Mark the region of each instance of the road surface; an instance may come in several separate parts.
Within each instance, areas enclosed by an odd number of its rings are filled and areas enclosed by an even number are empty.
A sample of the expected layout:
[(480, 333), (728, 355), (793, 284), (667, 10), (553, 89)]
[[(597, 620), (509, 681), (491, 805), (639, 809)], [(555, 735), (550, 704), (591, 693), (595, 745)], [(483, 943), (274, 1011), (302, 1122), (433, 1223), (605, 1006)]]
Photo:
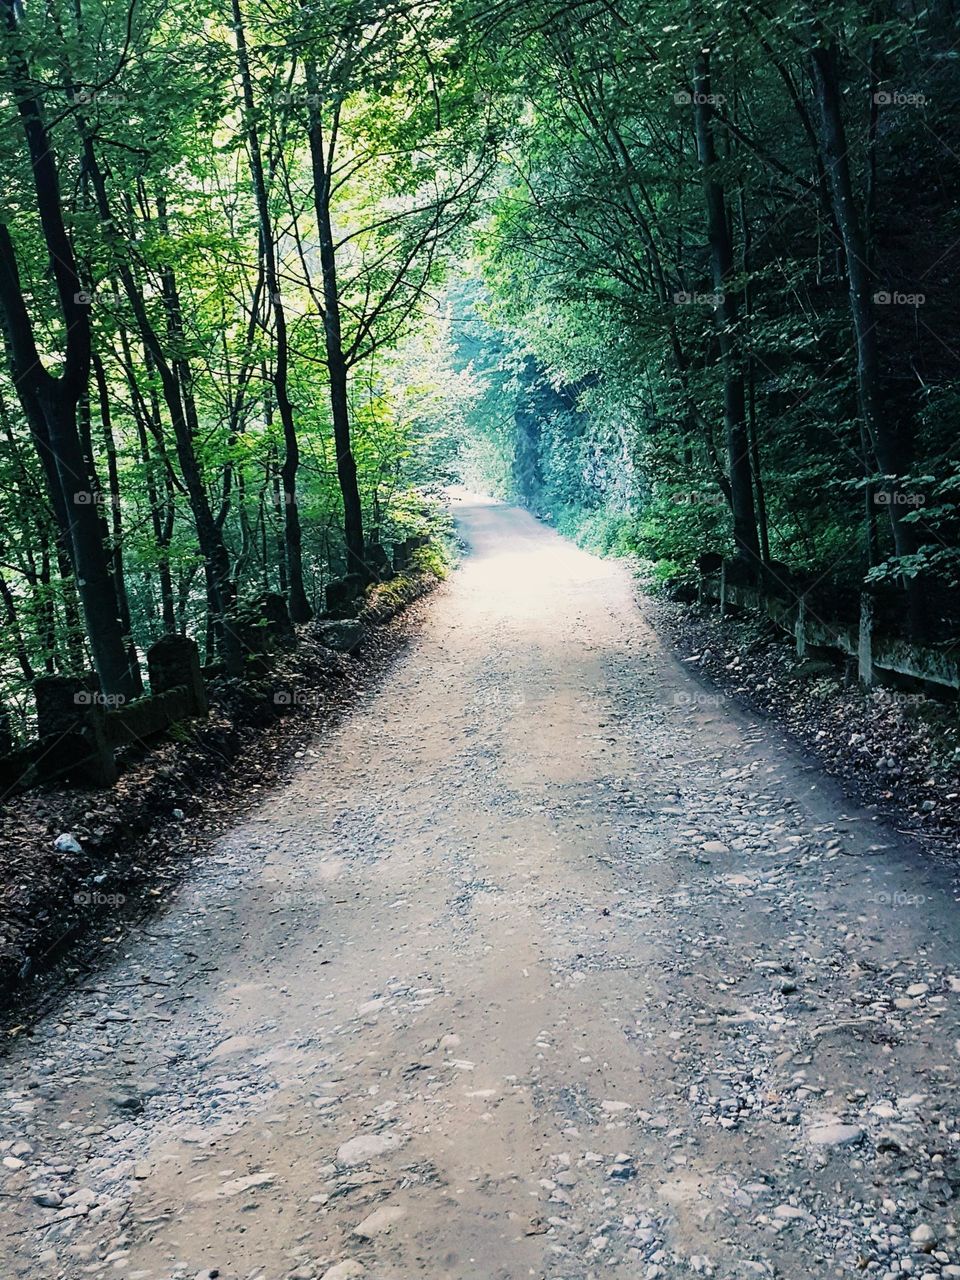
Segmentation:
[(636, 606), (625, 568), (588, 556), (520, 511), (476, 500), (458, 511), (470, 555), (427, 607), (425, 626), (379, 690), (317, 745), (295, 778), (222, 839), (173, 900), (1, 1064), (3, 1277), (266, 1280), (489, 1280), (690, 1277), (960, 1276), (956, 1225), (960, 972), (952, 876), (846, 801), (778, 735), (700, 685), (664, 649)]

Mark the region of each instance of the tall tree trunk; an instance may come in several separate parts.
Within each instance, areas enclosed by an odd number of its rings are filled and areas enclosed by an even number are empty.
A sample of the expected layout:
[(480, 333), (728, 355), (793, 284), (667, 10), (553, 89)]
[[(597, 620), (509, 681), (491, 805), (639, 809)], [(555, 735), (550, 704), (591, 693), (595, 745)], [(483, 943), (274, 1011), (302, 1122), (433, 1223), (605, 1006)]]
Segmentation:
[[(125, 329), (121, 328), (120, 339), (141, 458), (144, 468), (145, 486), (157, 556), (157, 568), (161, 607), (160, 613), (164, 634), (174, 634), (177, 630), (172, 577), (169, 554), (175, 519), (174, 492), (169, 463), (162, 445), (162, 422), (159, 400), (152, 385), (147, 399), (138, 388), (129, 337)], [(158, 458), (155, 462), (150, 445), (151, 436), (157, 443)], [(154, 370), (149, 354), (145, 352), (145, 363), (148, 374)], [(162, 499), (157, 474), (157, 461), (163, 488)]]
[[(755, 503), (762, 564), (769, 569), (771, 561), (768, 514), (761, 462), (757, 414), (757, 362), (751, 350), (746, 359), (747, 432), (750, 450), (751, 468), (755, 489)], [(744, 279), (743, 297), (747, 342), (751, 348), (753, 338), (752, 325), (753, 311), (750, 273), (752, 269), (751, 248), (752, 238), (744, 188), (741, 182), (738, 188), (738, 204), (741, 228), (741, 267)]]
[[(855, 198), (843, 122), (835, 46), (832, 42), (815, 46), (811, 52), (812, 77), (821, 120), (822, 142), (846, 264), (850, 309), (857, 359), (857, 380), (859, 404), (869, 441), (885, 479), (886, 496), (896, 555), (906, 557), (915, 554), (919, 545), (913, 524), (904, 522), (902, 478), (910, 469), (912, 441), (892, 423), (885, 411), (877, 330), (872, 297), (873, 288), (864, 223)], [(906, 578), (910, 630), (915, 639), (923, 639), (926, 633), (925, 585), (917, 578)]]
[(30, 683), (34, 680), (36, 674), (32, 666), (20, 623), (15, 597), (4, 576), (0, 572), (0, 601), (2, 601), (6, 625), (12, 637), (14, 651), (25, 679)]
[(54, 674), (58, 668), (63, 669), (59, 659), (56, 625), (56, 613), (52, 588), (51, 560), (49, 543), (44, 530), (38, 530), (40, 541), (40, 565), (36, 580), (38, 586), (37, 599), (38, 630), (40, 634), (44, 657), (44, 666), (46, 674)]
[(136, 696), (143, 690), (138, 663), (131, 662), (126, 649), (108, 552), (101, 535), (101, 520), (89, 488), (77, 418), (78, 405), (89, 384), (91, 337), (89, 312), (71, 241), (66, 229), (55, 153), (40, 108), (37, 85), (26, 61), (15, 0), (1, 0), (8, 76), (16, 102), (30, 161), (40, 225), (47, 250), (66, 335), (63, 373), (55, 378), (48, 373), (41, 360), (21, 284), (15, 246), (7, 225), (0, 225), (0, 309), (3, 313), (14, 379), (37, 446), (78, 588), (92, 655), (104, 693), (127, 698)]
[[(273, 519), (272, 528), (277, 531), (276, 544), (276, 559), (278, 587), (281, 594), (287, 594), (287, 570), (283, 537), (279, 532), (283, 527), (283, 498), (281, 482), (272, 448), (267, 455), (267, 477), (273, 511)], [(272, 410), (268, 404), (267, 411), (267, 423), (270, 423)]]
[(285, 554), (291, 619), (298, 623), (306, 622), (313, 616), (303, 582), (302, 534), (297, 499), (297, 476), (299, 465), (299, 447), (292, 404), (288, 392), (289, 349), (286, 316), (280, 290), (277, 254), (269, 202), (243, 16), (239, 0), (232, 0), (232, 7), (238, 64), (243, 89), (246, 137), (258, 217), (268, 296), (274, 320), (275, 347), (272, 383), (284, 437), (284, 458), (280, 473), (284, 497)]
[(55, 549), (61, 586), (64, 626), (64, 644), (68, 658), (67, 669), (75, 674), (87, 669), (88, 660), (84, 647), (84, 627), (80, 608), (78, 604), (75, 577), (69, 556), (58, 540), (55, 544)]
[(123, 558), (123, 532), (119, 474), (116, 443), (114, 435), (108, 385), (103, 364), (98, 355), (93, 353), (93, 369), (98, 395), (101, 425), (103, 433), (107, 464), (110, 531), (109, 539), (112, 573), (116, 590), (119, 615), (124, 634), (127, 638), (131, 659), (135, 657), (132, 638), (132, 624)]
[[(344, 352), (335, 245), (330, 212), (332, 155), (328, 158), (320, 112), (319, 84), (315, 66), (307, 61), (306, 70), (309, 110), (308, 135), (311, 160), (324, 300), (323, 316), (337, 472), (344, 510), (344, 528), (348, 571), (368, 577), (365, 559), (362, 508), (358, 485), (356, 464), (352, 449), (348, 388), (348, 368)], [(337, 126), (336, 119), (331, 129), (335, 137)]]
[(703, 51), (696, 60), (693, 81), (693, 100), (695, 131), (705, 199), (713, 285), (718, 298), (714, 308), (717, 337), (724, 378), (724, 422), (735, 542), (738, 556), (754, 568), (759, 567), (760, 557), (747, 426), (744, 376), (736, 335), (738, 315), (738, 295), (733, 286), (734, 259), (723, 188), (716, 178), (716, 154), (712, 123), (713, 114), (709, 54)]
[[(242, 645), (232, 622), (236, 588), (230, 570), (230, 555), (211, 507), (196, 449), (198, 421), (189, 362), (186, 356), (181, 306), (174, 273), (167, 265), (161, 272), (161, 294), (167, 322), (167, 335), (173, 355), (169, 361), (145, 307), (143, 295), (128, 259), (123, 257), (123, 247), (110, 206), (105, 179), (94, 147), (93, 136), (81, 112), (74, 113), (83, 143), (85, 167), (95, 192), (98, 211), (108, 238), (117, 252), (117, 273), (122, 283), (144, 346), (156, 369), (172, 425), (178, 459), (196, 530), (198, 543), (204, 559), (209, 607), (220, 635), (225, 666), (230, 674), (239, 674), (243, 665)], [(157, 198), (158, 224), (165, 237), (169, 235), (165, 200), (161, 193)]]
[[(168, 265), (161, 271), (161, 291), (166, 313), (169, 343), (175, 355), (168, 364), (150, 326), (144, 336), (158, 370), (169, 412), (175, 415), (173, 423), (178, 460), (194, 518), (199, 545), (204, 558), (205, 577), (211, 606), (213, 630), (219, 640), (225, 665), (230, 674), (239, 674), (243, 666), (242, 646), (233, 621), (236, 599), (236, 585), (231, 571), (230, 554), (212, 509), (195, 443), (199, 433), (199, 420), (193, 388), (193, 376), (187, 356), (182, 307), (175, 274)], [(165, 237), (170, 235), (165, 195), (157, 193), (158, 224)], [(145, 309), (138, 295), (141, 316), (146, 320)]]

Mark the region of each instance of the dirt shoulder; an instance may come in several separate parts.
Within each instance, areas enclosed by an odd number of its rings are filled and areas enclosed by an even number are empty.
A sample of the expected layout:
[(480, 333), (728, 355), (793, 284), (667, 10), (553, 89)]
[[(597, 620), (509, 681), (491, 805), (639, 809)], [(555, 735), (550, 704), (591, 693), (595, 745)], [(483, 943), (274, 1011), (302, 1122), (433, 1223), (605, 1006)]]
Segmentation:
[(743, 616), (720, 619), (718, 612), (643, 595), (639, 597), (642, 610), (654, 626), (669, 640), (688, 669), (704, 682), (703, 702), (706, 707), (730, 699), (775, 720), (860, 802), (877, 808), (898, 830), (924, 838), (942, 852), (956, 852), (960, 835), (960, 717), (957, 702), (941, 702), (917, 692), (879, 687), (867, 690), (825, 660), (799, 660), (790, 642), (767, 621)]
[(67, 984), (119, 946), (133, 927), (161, 904), (224, 829), (316, 753), (312, 742), (382, 681), (420, 623), (418, 601), (438, 584), (435, 575), (421, 572), (392, 585), (387, 600), (373, 599), (365, 614), (365, 639), (355, 655), (336, 652), (322, 644), (312, 623), (298, 630), (297, 648), (276, 658), (270, 672), (252, 680), (222, 681), (210, 687), (210, 717), (180, 725), (173, 736), (132, 752), (121, 762), (121, 775), (114, 788), (50, 787), (22, 793), (0, 809), (0, 1024), (7, 1039), (18, 1034), (52, 1003)]

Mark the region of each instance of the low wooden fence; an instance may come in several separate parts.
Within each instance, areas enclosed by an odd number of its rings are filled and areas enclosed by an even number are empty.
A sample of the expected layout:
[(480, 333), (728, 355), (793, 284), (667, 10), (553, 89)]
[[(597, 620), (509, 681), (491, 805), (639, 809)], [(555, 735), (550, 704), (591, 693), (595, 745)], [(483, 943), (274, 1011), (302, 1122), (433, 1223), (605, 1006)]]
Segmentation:
[(768, 616), (783, 632), (793, 638), (798, 656), (803, 657), (812, 651), (833, 651), (856, 663), (858, 678), (866, 687), (878, 683), (885, 675), (905, 677), (955, 691), (960, 689), (960, 642), (923, 646), (884, 633), (877, 623), (875, 598), (868, 592), (860, 593), (858, 622), (825, 616), (826, 611), (804, 590), (793, 591), (785, 584), (759, 586), (745, 581), (735, 562), (723, 561), (718, 572), (702, 573), (700, 592), (702, 600), (717, 600), (722, 617), (731, 606)]

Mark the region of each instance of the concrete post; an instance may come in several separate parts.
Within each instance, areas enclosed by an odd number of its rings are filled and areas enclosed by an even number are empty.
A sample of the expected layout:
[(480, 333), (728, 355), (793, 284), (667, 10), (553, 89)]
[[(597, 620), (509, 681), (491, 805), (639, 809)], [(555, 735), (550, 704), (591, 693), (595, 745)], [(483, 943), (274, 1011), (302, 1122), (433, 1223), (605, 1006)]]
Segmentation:
[(208, 715), (208, 701), (202, 674), (198, 646), (190, 637), (174, 634), (163, 636), (150, 647), (146, 654), (151, 692), (156, 695), (178, 687), (185, 687), (188, 691), (194, 716), (204, 716)]
[(409, 560), (409, 553), (406, 541), (398, 542), (392, 544), (392, 562), (393, 568), (396, 573), (400, 573), (408, 566)]
[(283, 648), (292, 647), (296, 642), (296, 633), (290, 617), (286, 599), (278, 593), (268, 592), (258, 597), (257, 604), (266, 620), (266, 629), (269, 637)]
[(861, 596), (861, 604), (858, 643), (858, 676), (861, 683), (869, 687), (875, 683), (875, 676), (872, 658), (872, 636), (874, 617), (874, 602), (872, 596), (864, 592)]
[(806, 599), (805, 594), (801, 594), (798, 599), (798, 607), (795, 625), (795, 631), (796, 653), (799, 658), (804, 658), (806, 654)]
[(68, 774), (98, 786), (111, 786), (116, 781), (117, 773), (113, 752), (107, 738), (105, 703), (95, 676), (42, 676), (34, 682), (39, 737), (43, 740), (54, 739), (35, 762), (40, 777), (51, 777)]
[(36, 707), (38, 734), (40, 738), (80, 730), (84, 712), (98, 701), (98, 685), (93, 675), (46, 675), (35, 679), (33, 687)]

